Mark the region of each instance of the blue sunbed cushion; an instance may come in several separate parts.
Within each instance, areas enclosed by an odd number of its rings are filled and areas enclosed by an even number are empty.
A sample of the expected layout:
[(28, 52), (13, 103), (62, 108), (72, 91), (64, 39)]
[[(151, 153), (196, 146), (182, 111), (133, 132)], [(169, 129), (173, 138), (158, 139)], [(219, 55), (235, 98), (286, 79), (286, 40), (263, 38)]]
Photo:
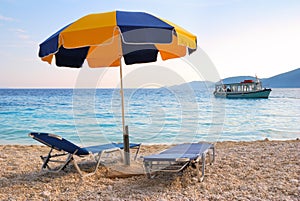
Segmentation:
[(206, 143), (190, 143), (188, 144), (180, 144), (170, 148), (158, 154), (148, 155), (150, 156), (145, 156), (144, 159), (145, 161), (149, 160), (150, 161), (177, 161), (181, 159), (193, 160), (199, 157), (203, 153), (213, 146), (212, 144)]
[[(120, 149), (124, 149), (124, 144), (122, 143), (112, 143), (113, 145), (120, 148)], [(131, 143), (129, 143), (129, 148), (139, 147), (141, 144)]]
[[(112, 143), (110, 144), (106, 144), (93, 146), (85, 147), (85, 149), (91, 153), (98, 153), (105, 150), (122, 149), (124, 149), (124, 144), (122, 143)], [(129, 146), (129, 148), (132, 148), (140, 146), (140, 144), (130, 143)]]
[(114, 146), (116, 145), (110, 144), (105, 144), (101, 145), (98, 145), (86, 147), (84, 148), (91, 153), (98, 153), (102, 151), (107, 150), (119, 149), (119, 147)]

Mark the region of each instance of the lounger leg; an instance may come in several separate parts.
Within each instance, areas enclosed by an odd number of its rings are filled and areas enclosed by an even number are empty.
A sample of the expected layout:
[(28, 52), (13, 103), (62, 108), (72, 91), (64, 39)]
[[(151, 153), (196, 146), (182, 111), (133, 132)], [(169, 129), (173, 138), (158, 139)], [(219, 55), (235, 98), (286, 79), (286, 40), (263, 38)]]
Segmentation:
[(99, 152), (97, 157), (94, 157), (94, 159), (95, 159), (97, 163), (93, 172), (85, 174), (83, 174), (81, 170), (79, 168), (78, 166), (78, 171), (83, 179), (83, 177), (85, 177), (90, 176), (96, 173), (97, 170), (100, 164), (102, 156), (105, 152), (106, 151), (102, 151), (100, 152)]
[(142, 145), (139, 145), (136, 152), (134, 159), (135, 161), (137, 158), (138, 154), (140, 150), (140, 146)]
[[(64, 169), (70, 162), (74, 160), (73, 155), (74, 154), (69, 154), (66, 160), (63, 164), (64, 165), (59, 166), (61, 167), (56, 170), (52, 170), (48, 165), (48, 171), (51, 172), (57, 173), (58, 172)], [(53, 160), (52, 162), (54, 162)], [(56, 162), (58, 162), (57, 160)]]
[(144, 166), (147, 178), (150, 179), (151, 179), (151, 162), (144, 162)]
[(195, 166), (196, 166), (196, 170), (198, 181), (200, 181), (200, 177), (199, 166), (199, 161), (196, 161)]
[[(98, 157), (95, 157), (95, 159), (97, 163), (93, 172), (84, 174), (79, 167), (76, 161), (74, 160), (73, 159), (73, 163), (76, 169), (81, 176), (82, 178), (95, 174), (100, 164), (101, 159), (103, 154), (108, 153), (105, 151), (105, 150), (98, 153)], [(99, 159), (96, 159), (97, 158)]]
[(205, 172), (205, 158), (206, 154), (204, 153), (203, 152), (201, 156), (202, 164), (202, 175), (200, 175), (200, 166), (199, 168), (200, 161), (201, 160), (197, 159), (195, 165), (196, 165), (196, 169), (197, 173), (198, 181), (201, 182), (204, 180)]
[(100, 155), (99, 158), (97, 161), (97, 162), (94, 173), (96, 172), (100, 164), (101, 160), (100, 161), (101, 157)]
[(100, 160), (98, 160), (95, 168), (93, 172), (84, 174), (82, 172), (79, 168), (78, 166), (78, 171), (80, 174), (82, 178), (90, 176), (96, 173), (98, 168), (100, 164)]
[(42, 166), (41, 171), (47, 167), (48, 169), (52, 169), (48, 166), (48, 163), (51, 157), (51, 154), (53, 150), (53, 148), (51, 148), (47, 156), (47, 157), (40, 156), (43, 161), (43, 165)]
[(102, 152), (99, 152), (97, 156), (94, 157), (95, 161), (96, 161), (96, 165), (94, 171), (90, 173), (85, 173), (82, 171), (81, 170), (78, 165), (76, 161), (74, 161), (74, 165), (79, 174), (80, 174), (81, 178), (87, 177), (92, 175), (95, 174), (100, 164), (100, 163), (102, 156), (102, 155), (104, 151), (100, 151)]
[(212, 165), (214, 163), (215, 159), (215, 149), (213, 145), (212, 148), (211, 146), (208, 152), (209, 160), (210, 165)]
[[(50, 172), (58, 172), (60, 170), (64, 169), (72, 159), (72, 157), (68, 157), (66, 161), (62, 162), (64, 161), (57, 160), (53, 160), (50, 158), (54, 158), (68, 155), (71, 156), (68, 154), (64, 153), (60, 154), (56, 154), (52, 155), (51, 154), (53, 150), (53, 148), (51, 148), (47, 156), (40, 156), (40, 157), (43, 162), (42, 166), (41, 167), (41, 171), (46, 170), (46, 169)], [(57, 170), (53, 170), (50, 166), (49, 164), (50, 162), (65, 163)]]
[[(104, 150), (100, 152), (99, 152), (97, 157), (94, 157), (97, 163), (93, 172), (85, 174), (84, 175), (80, 169), (77, 164), (74, 163), (75, 166), (78, 171), (82, 177), (85, 177), (90, 176), (96, 173), (97, 170), (100, 165), (103, 154), (108, 154), (112, 152), (113, 151), (108, 150)], [(122, 160), (121, 162), (123, 162), (123, 155), (122, 150), (120, 149), (116, 150), (119, 151), (119, 152), (121, 156), (121, 160)]]
[(204, 179), (205, 173), (205, 158), (206, 154), (204, 153), (203, 152), (201, 159), (202, 157), (202, 175), (200, 179), (201, 183)]
[[(51, 148), (51, 149), (46, 157), (41, 156), (42, 161), (43, 159), (43, 164), (41, 170), (42, 171), (47, 169), (47, 171), (56, 173), (62, 170), (72, 161), (74, 161), (74, 157), (73, 159), (74, 154), (76, 154), (77, 150), (72, 154), (68, 154), (62, 153), (64, 154), (59, 154), (51, 155), (53, 148)], [(59, 168), (54, 170), (49, 166), (49, 162), (63, 163)], [(65, 156), (68, 155), (67, 159), (65, 161), (57, 160), (51, 160), (51, 158), (59, 157), (64, 156)]]
[(215, 148), (213, 144), (212, 148), (213, 152), (213, 158), (211, 164), (214, 163), (215, 159)]
[(75, 168), (82, 178), (83, 176), (84, 178), (84, 175), (80, 168), (75, 160), (73, 160), (73, 163)]

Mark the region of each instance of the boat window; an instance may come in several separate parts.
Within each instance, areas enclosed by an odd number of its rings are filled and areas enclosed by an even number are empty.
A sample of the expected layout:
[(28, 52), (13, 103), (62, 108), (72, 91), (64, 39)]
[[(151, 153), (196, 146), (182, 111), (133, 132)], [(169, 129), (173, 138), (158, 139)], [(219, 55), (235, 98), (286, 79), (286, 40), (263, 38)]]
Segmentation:
[(261, 83), (256, 83), (257, 90), (261, 90), (262, 88)]
[(257, 84), (255, 84), (257, 83), (253, 84), (253, 90), (257, 90)]
[(254, 89), (253, 88), (253, 84), (252, 84), (250, 85), (249, 86), (249, 91), (253, 91)]
[(236, 90), (236, 86), (231, 86), (231, 91), (235, 92)]
[(241, 86), (237, 86), (237, 91), (240, 91), (238, 92), (242, 91)]

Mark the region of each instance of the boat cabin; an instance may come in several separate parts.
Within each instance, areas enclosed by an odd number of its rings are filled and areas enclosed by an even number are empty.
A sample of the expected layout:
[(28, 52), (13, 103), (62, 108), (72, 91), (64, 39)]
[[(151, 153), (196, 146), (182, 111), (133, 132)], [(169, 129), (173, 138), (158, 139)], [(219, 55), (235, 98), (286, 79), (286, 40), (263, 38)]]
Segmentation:
[(262, 90), (262, 86), (260, 81), (246, 80), (243, 81), (239, 83), (223, 84), (216, 85), (216, 87), (215, 91), (218, 92), (248, 92)]

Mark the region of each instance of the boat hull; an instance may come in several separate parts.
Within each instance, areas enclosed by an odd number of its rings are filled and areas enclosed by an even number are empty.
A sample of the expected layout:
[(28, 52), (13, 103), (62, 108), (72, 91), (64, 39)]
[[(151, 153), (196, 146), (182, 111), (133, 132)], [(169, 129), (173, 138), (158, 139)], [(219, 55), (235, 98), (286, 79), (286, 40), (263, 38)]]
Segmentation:
[(230, 98), (268, 98), (271, 91), (271, 89), (263, 89), (263, 90), (247, 92), (216, 92), (214, 93), (215, 97)]

